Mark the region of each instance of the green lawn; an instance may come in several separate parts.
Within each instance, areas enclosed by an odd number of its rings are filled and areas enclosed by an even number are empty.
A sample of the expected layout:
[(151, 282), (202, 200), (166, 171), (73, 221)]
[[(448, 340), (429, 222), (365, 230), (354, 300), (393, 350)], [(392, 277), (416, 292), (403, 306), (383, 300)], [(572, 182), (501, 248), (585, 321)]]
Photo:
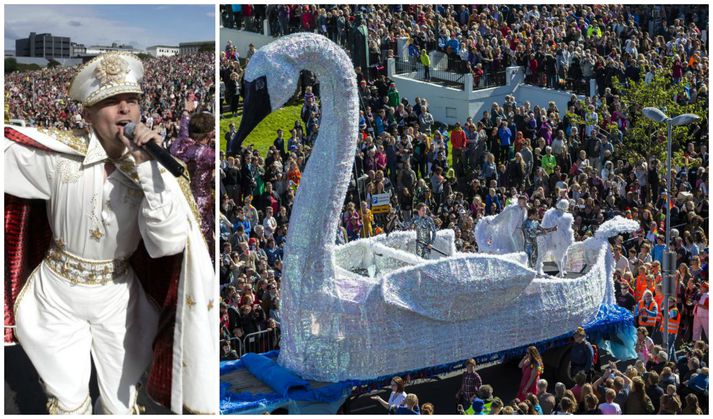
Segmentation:
[[(252, 144), (259, 150), (260, 155), (264, 157), (266, 152), (273, 143), (276, 136), (277, 129), (283, 128), (283, 136), (286, 140), (290, 137), (289, 133), (293, 126), (295, 121), (301, 121), (300, 116), (301, 105), (295, 105), (293, 106), (286, 106), (272, 113), (259, 124), (245, 140), (243, 144), (245, 146)], [(225, 150), (227, 146), (224, 133), (228, 132), (228, 126), (232, 121), (238, 129), (242, 115), (238, 114), (238, 116), (233, 118), (225, 118), (220, 120), (220, 128), (221, 150)]]
[[(258, 125), (246, 139), (243, 144), (246, 146), (253, 144), (259, 151), (261, 156), (264, 157), (266, 152), (273, 143), (278, 128), (283, 128), (283, 136), (286, 140), (290, 137), (289, 133), (293, 126), (296, 120), (301, 122), (300, 113), (302, 105), (298, 105), (286, 106), (272, 113)], [(238, 129), (240, 123), (242, 110), (239, 109), (238, 116), (233, 118), (225, 118), (220, 120), (220, 132), (221, 150), (225, 151), (227, 145), (225, 138), (225, 134), (228, 130), (228, 126), (232, 121)], [(452, 154), (450, 151), (447, 157), (449, 167), (452, 167)], [(449, 126), (449, 132), (453, 128)]]

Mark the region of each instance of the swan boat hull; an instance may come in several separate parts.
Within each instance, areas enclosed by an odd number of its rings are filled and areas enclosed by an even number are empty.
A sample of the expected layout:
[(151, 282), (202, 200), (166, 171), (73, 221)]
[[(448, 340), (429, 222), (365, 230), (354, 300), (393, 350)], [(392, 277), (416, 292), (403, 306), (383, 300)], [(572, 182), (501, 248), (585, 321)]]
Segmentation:
[[(341, 267), (344, 261), (368, 257), (363, 249), (384, 246), (395, 250), (393, 256), (401, 252), (414, 256), (407, 251), (415, 245), (415, 232), (403, 232), (361, 240), (335, 248), (335, 255), (338, 279), (334, 287), (314, 296), (309, 306), (300, 309), (302, 322), (292, 326), (290, 333), (300, 334), (287, 342), (280, 352), (280, 364), (307, 379), (332, 382), (345, 380), (364, 379), (434, 366), (515, 348), (527, 343), (543, 341), (570, 332), (595, 317), (604, 299), (607, 288), (606, 248), (603, 244), (597, 251), (596, 263), (589, 266), (587, 272), (576, 278), (539, 277), (524, 264), (524, 254), (497, 255), (479, 254), (460, 254), (454, 251), (452, 231), (440, 231), (435, 246), (446, 250), (451, 256), (445, 259), (424, 262), (411, 272), (409, 266), (398, 266), (393, 270), (374, 277), (359, 275)], [(455, 289), (469, 295), (470, 305), (447, 303), (458, 299)], [(445, 302), (438, 311), (422, 300)], [(461, 307), (466, 314), (453, 313), (453, 306)], [(495, 287), (503, 298), (495, 298), (492, 291)], [(528, 278), (524, 287), (522, 280), (512, 281), (523, 277)], [(512, 287), (503, 286), (514, 282)]]

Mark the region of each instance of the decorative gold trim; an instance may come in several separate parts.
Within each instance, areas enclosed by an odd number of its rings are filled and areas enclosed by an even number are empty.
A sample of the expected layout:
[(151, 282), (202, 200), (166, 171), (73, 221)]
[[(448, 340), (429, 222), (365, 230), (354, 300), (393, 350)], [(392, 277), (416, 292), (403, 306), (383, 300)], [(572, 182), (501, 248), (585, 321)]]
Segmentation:
[(97, 214), (98, 213), (101, 215), (102, 210), (101, 205), (102, 199), (99, 194), (100, 193), (95, 193), (92, 197), (90, 201), (90, 212), (88, 217), (90, 222), (94, 227), (89, 229), (89, 235), (91, 239), (98, 241), (105, 235), (104, 223)]
[(190, 180), (188, 180), (183, 177), (178, 177), (180, 178), (176, 178), (180, 188), (189, 205), (189, 207), (194, 216), (200, 229), (201, 221), (201, 217), (190, 186)]
[(70, 410), (60, 406), (60, 404), (57, 398), (52, 396), (48, 397), (48, 400), (46, 405), (49, 415), (66, 415), (85, 414), (91, 412), (91, 399), (88, 393), (85, 399), (76, 409)]
[(83, 106), (90, 107), (105, 99), (119, 94), (128, 93), (135, 93), (140, 95), (144, 94), (141, 88), (138, 84), (132, 83), (122, 83), (124, 84), (112, 85), (98, 89), (91, 93), (84, 101)]
[(137, 184), (140, 184), (135, 162), (133, 158), (129, 153), (120, 159), (114, 162), (115, 166), (119, 171)]
[(27, 291), (30, 285), (30, 282), (34, 280), (34, 276), (37, 271), (42, 266), (40, 262), (33, 270), (28, 277), (25, 283), (19, 293), (13, 305), (13, 312), (15, 315), (15, 324), (17, 325), (18, 316), (17, 313), (17, 309), (20, 303)]
[(92, 239), (98, 241), (100, 241), (104, 234), (99, 228), (94, 228), (96, 229), (90, 229), (89, 231), (91, 240)]
[(69, 147), (81, 154), (85, 155), (88, 148), (88, 139), (84, 136), (79, 136), (73, 131), (68, 131), (55, 129), (37, 128), (37, 131), (52, 138)]
[(122, 82), (125, 82), (126, 76), (130, 71), (128, 62), (119, 55), (115, 54), (108, 54), (110, 55), (105, 55), (95, 68), (93, 74), (102, 85), (111, 84), (118, 84)]
[(72, 159), (68, 158), (63, 158), (58, 161), (56, 170), (58, 174), (60, 182), (66, 184), (72, 183), (76, 183), (80, 179), (82, 175), (81, 168), (81, 163)]
[(43, 261), (51, 271), (75, 285), (79, 284), (84, 285), (104, 285), (115, 280), (123, 275), (128, 271), (129, 265), (128, 261), (124, 259), (104, 260), (92, 260), (79, 257), (66, 251), (58, 243), (54, 243), (49, 249)]

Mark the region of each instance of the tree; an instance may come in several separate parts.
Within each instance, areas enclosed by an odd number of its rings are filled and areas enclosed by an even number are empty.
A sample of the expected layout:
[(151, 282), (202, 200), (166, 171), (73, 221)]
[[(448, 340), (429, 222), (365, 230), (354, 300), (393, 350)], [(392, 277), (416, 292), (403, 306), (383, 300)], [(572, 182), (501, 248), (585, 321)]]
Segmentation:
[[(662, 161), (666, 159), (667, 139), (667, 128), (665, 124), (655, 122), (643, 116), (642, 109), (646, 107), (655, 107), (664, 111), (670, 118), (685, 113), (693, 113), (703, 118), (697, 123), (701, 126), (707, 125), (705, 119), (708, 113), (706, 101), (700, 100), (690, 103), (686, 100), (676, 100), (686, 95), (687, 84), (685, 79), (675, 85), (672, 81), (671, 72), (671, 59), (661, 69), (655, 72), (652, 81), (646, 84), (643, 77), (639, 82), (629, 81), (627, 87), (614, 78), (613, 83), (614, 89), (619, 92), (621, 102), (629, 120), (629, 126), (624, 137), (624, 156), (633, 163), (643, 158), (648, 161), (652, 156)], [(680, 161), (683, 151), (687, 143), (691, 141), (690, 133), (696, 130), (696, 123), (689, 126), (672, 127), (672, 149), (675, 155), (674, 159)]]
[(18, 67), (17, 60), (14, 58), (5, 58), (4, 65), (4, 71), (7, 75), (7, 73), (12, 73), (18, 71)]
[(61, 65), (60, 62), (59, 62), (54, 59), (50, 59), (48, 63), (47, 68), (51, 68), (50, 69), (57, 67)]
[(199, 52), (214, 52), (215, 50), (215, 44), (213, 43), (209, 43), (211, 44), (205, 44), (201, 46), (200, 45)]

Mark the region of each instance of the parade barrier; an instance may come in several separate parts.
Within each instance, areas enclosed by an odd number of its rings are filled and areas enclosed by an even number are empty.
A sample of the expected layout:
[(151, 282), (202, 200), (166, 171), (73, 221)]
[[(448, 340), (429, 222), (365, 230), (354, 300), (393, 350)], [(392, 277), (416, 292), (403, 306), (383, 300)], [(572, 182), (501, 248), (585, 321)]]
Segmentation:
[(236, 351), (238, 358), (239, 358), (248, 353), (263, 353), (278, 349), (279, 349), (279, 329), (269, 329), (245, 335), (243, 338), (233, 337), (229, 339), (232, 348)]
[(271, 351), (279, 348), (279, 329), (269, 329), (249, 334), (244, 337), (242, 342), (243, 354), (252, 353), (261, 353)]
[(230, 338), (231, 345), (235, 350), (237, 354), (238, 358), (242, 357), (245, 353), (243, 341), (240, 338), (236, 337), (232, 337), (234, 338)]

